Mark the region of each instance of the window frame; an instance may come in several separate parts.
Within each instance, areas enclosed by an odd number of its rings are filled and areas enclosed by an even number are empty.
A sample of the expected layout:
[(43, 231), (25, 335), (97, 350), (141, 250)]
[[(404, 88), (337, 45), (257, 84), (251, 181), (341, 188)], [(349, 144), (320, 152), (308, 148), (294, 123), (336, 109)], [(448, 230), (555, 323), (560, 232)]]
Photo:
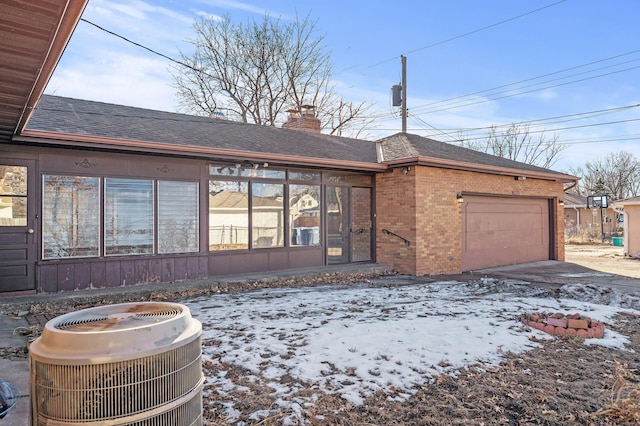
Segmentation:
[[(178, 255), (200, 253), (202, 244), (201, 231), (202, 222), (200, 180), (192, 179), (169, 179), (157, 177), (149, 177), (102, 175), (87, 175), (56, 172), (42, 172), (40, 175), (42, 186), (41, 192), (42, 196), (42, 240), (40, 246), (40, 258), (45, 262), (77, 259), (81, 258), (92, 259), (140, 256), (155, 256)], [(77, 256), (67, 256), (51, 257), (46, 254), (45, 225), (47, 207), (45, 193), (46, 185), (44, 180), (49, 177), (97, 179), (97, 224), (98, 228), (97, 232), (98, 246), (96, 254), (92, 254)], [(107, 183), (108, 179), (121, 180), (135, 180), (151, 182), (151, 204), (152, 208), (151, 225), (152, 244), (150, 252), (142, 253), (108, 253), (107, 246), (107, 204), (106, 200), (107, 194)], [(177, 252), (171, 251), (161, 251), (160, 243), (161, 223), (161, 206), (159, 189), (161, 182), (190, 184), (195, 185), (195, 192), (192, 193), (195, 198), (196, 229), (192, 231), (196, 238), (196, 244), (192, 249)]]
[[(75, 175), (51, 174), (44, 173), (41, 175), (42, 189), (42, 206), (43, 204), (42, 221), (41, 256), (42, 259), (47, 261), (56, 260), (76, 259), (87, 258), (96, 258), (101, 257), (103, 250), (102, 227), (103, 211), (102, 207), (103, 179), (98, 176)], [(45, 203), (48, 197), (45, 196), (45, 191), (47, 187), (45, 180), (48, 177), (79, 179), (97, 179), (96, 188), (97, 194), (94, 195), (98, 204), (98, 216), (96, 222), (97, 228), (95, 237), (96, 241), (95, 254), (86, 254), (74, 256), (63, 256), (51, 257), (46, 254), (46, 247), (47, 239), (45, 235), (47, 225), (45, 222), (47, 218), (47, 213), (50, 209), (45, 208)], [(65, 250), (71, 250), (68, 246)]]

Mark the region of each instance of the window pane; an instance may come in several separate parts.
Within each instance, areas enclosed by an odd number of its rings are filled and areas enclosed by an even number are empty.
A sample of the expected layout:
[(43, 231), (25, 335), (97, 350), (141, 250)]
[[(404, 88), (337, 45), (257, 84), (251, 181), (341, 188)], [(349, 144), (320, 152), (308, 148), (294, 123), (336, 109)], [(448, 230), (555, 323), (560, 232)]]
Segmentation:
[(239, 176), (239, 169), (235, 165), (223, 164), (210, 164), (209, 167), (209, 174), (217, 176)]
[(261, 178), (280, 179), (285, 179), (286, 175), (285, 169), (265, 168), (260, 164), (257, 168), (247, 167), (241, 167), (240, 170), (242, 176), (251, 177)]
[(209, 181), (209, 250), (231, 250), (248, 249), (248, 216), (248, 182), (236, 181)]
[(252, 244), (254, 248), (276, 247), (280, 247), (284, 246), (284, 205), (283, 201), (284, 188), (284, 184), (252, 183)]
[(316, 181), (320, 181), (321, 177), (321, 176), (320, 172), (297, 171), (289, 171), (289, 180), (293, 180)]
[(105, 184), (105, 255), (148, 254), (153, 253), (153, 219), (154, 215), (153, 204), (153, 184), (152, 180), (119, 179), (107, 178)]
[(289, 208), (290, 240), (292, 246), (315, 245), (320, 245), (320, 186), (316, 185), (292, 185), (289, 186)]
[(198, 201), (198, 182), (180, 182), (158, 181), (158, 253), (174, 253), (199, 252), (199, 224)]
[(44, 175), (43, 180), (43, 259), (50, 259), (71, 257), (99, 256), (100, 214), (100, 179), (96, 177), (50, 176)]
[(333, 172), (335, 173), (326, 173), (325, 177), (328, 182), (343, 183), (347, 183), (357, 185), (372, 185), (372, 176), (364, 174), (356, 174)]
[(27, 226), (27, 221), (26, 213), (27, 211), (27, 167), (21, 166), (2, 165), (0, 168), (0, 226)]

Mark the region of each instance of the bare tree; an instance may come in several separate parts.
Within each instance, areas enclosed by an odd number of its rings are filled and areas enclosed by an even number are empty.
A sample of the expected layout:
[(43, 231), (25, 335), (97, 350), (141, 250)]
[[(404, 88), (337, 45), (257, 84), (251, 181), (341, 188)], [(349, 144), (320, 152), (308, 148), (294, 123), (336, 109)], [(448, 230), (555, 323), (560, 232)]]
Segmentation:
[(557, 134), (550, 138), (543, 133), (539, 133), (536, 138), (530, 133), (529, 125), (518, 123), (512, 123), (506, 131), (500, 133), (496, 126), (491, 127), (486, 139), (469, 140), (463, 134), (460, 139), (461, 141), (461, 146), (509, 159), (545, 168), (552, 167), (560, 157), (560, 153), (567, 147), (559, 144)]
[(634, 155), (625, 151), (621, 151), (617, 153), (610, 153), (605, 157), (592, 162), (587, 162), (585, 166), (571, 169), (570, 173), (581, 178), (578, 191), (582, 195), (609, 195), (613, 200), (617, 200), (640, 195), (640, 160), (636, 159)]
[(335, 94), (335, 87), (331, 79), (332, 65), (329, 54), (322, 45), (324, 37), (316, 34), (316, 23), (308, 17), (286, 22), (265, 15), (261, 21), (251, 20), (244, 24), (232, 22), (228, 16), (220, 20), (202, 19), (194, 23), (195, 37), (188, 41), (196, 48), (192, 56), (181, 53), (182, 61), (190, 67), (177, 69), (173, 76), (182, 110), (201, 115), (213, 115), (221, 113), (235, 120), (273, 126), (286, 121), (285, 112), (290, 109), (297, 109), (304, 105), (315, 105), (324, 130), (330, 133), (341, 135), (358, 127), (362, 128), (368, 123), (364, 113), (370, 108), (365, 102), (357, 103), (348, 102)]

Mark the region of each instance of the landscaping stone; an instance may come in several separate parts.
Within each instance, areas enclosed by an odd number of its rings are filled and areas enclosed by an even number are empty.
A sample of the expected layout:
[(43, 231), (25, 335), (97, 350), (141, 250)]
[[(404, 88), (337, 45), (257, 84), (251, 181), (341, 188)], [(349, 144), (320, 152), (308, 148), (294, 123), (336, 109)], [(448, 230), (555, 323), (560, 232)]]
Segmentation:
[(528, 314), (522, 318), (522, 322), (531, 327), (545, 332), (554, 336), (576, 336), (582, 338), (602, 338), (604, 335), (604, 324), (598, 321), (594, 321), (589, 317), (584, 317), (578, 313), (570, 314), (566, 315), (561, 313), (540, 313), (537, 312)]

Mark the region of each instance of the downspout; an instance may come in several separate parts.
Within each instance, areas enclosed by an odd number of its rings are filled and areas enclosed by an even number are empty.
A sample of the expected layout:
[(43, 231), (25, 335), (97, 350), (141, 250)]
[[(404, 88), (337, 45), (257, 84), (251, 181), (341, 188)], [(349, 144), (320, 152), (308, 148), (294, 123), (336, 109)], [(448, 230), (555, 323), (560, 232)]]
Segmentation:
[(628, 249), (628, 231), (627, 227), (629, 222), (628, 221), (628, 214), (624, 210), (624, 208), (619, 208), (614, 204), (612, 207), (613, 211), (619, 214), (623, 214), (623, 253), (625, 256), (629, 256)]

